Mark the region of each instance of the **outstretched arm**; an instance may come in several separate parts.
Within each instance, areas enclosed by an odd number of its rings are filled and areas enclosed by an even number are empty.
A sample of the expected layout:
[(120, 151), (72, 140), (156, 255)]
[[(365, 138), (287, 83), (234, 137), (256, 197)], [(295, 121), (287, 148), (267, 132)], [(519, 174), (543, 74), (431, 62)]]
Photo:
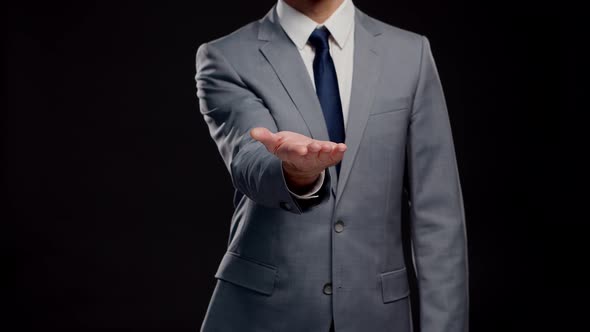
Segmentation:
[(323, 170), (328, 167), (335, 164), (341, 160), (346, 149), (344, 144), (315, 140), (297, 133), (285, 131), (279, 131), (273, 117), (260, 98), (249, 89), (231, 65), (215, 47), (209, 44), (203, 44), (198, 48), (196, 63), (196, 80), (201, 112), (209, 128), (210, 134), (216, 144), (230, 174), (234, 187), (239, 191), (257, 203), (269, 207), (278, 207), (300, 214), (308, 207), (324, 200), (329, 194), (329, 189), (317, 193), (319, 197), (311, 200), (301, 200), (291, 193), (304, 194), (314, 187), (323, 171), (324, 176), (325, 188), (329, 188), (329, 173)]

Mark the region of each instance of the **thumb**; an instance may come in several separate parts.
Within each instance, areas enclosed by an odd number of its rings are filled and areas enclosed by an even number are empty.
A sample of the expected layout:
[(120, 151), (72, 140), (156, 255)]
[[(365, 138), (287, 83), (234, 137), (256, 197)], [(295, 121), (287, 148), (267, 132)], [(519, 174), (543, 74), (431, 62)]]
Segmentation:
[(278, 142), (278, 136), (266, 128), (262, 127), (255, 127), (250, 132), (251, 137), (256, 140), (261, 142), (270, 151), (274, 151), (275, 146)]

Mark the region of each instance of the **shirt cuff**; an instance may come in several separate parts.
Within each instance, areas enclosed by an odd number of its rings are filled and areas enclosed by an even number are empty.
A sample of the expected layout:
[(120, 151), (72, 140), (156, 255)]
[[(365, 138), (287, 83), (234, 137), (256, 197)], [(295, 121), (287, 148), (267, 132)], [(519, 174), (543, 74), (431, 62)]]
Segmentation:
[(287, 188), (291, 194), (295, 197), (299, 199), (310, 199), (320, 197), (316, 193), (320, 190), (324, 181), (325, 175), (325, 170), (323, 170), (320, 174), (313, 188), (307, 193), (299, 195), (294, 193), (288, 188)]

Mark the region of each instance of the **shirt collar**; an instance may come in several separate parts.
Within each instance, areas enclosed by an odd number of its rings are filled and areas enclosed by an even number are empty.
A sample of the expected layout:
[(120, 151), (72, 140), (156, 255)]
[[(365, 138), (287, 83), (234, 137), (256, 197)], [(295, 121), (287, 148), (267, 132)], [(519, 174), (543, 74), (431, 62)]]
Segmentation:
[(312, 32), (318, 27), (325, 25), (339, 48), (343, 48), (348, 40), (354, 21), (354, 7), (351, 0), (345, 0), (337, 9), (323, 24), (319, 24), (287, 4), (282, 0), (278, 0), (276, 8), (280, 23), (282, 28), (297, 47), (301, 50), (306, 44)]

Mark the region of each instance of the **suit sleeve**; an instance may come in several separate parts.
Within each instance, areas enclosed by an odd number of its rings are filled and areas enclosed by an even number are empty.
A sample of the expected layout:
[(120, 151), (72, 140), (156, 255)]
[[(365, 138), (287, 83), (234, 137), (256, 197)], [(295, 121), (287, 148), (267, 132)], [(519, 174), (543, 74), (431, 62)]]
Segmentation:
[(468, 331), (468, 276), (467, 245), (463, 200), (450, 123), (440, 80), (427, 38), (422, 36), (422, 45), (420, 71), (413, 102), (407, 142), (407, 164), (409, 180), (410, 222), (420, 304), (420, 324), (422, 332), (460, 332)]
[(290, 189), (289, 191), (294, 197), (305, 200), (319, 197), (318, 193), (322, 187), (324, 183), (325, 175), (325, 170), (323, 170), (320, 174), (313, 187), (307, 192), (303, 194), (297, 194), (293, 192)]
[(328, 185), (329, 181), (325, 181), (317, 199), (298, 199), (291, 194), (287, 186), (282, 167), (282, 161), (267, 150), (264, 145), (251, 137), (249, 131), (256, 127), (264, 127), (273, 132), (278, 132), (277, 126), (270, 112), (261, 99), (251, 91), (219, 50), (206, 42), (199, 47), (196, 57), (196, 82), (200, 111), (209, 129), (210, 135), (215, 142), (229, 172), (235, 189), (257, 203), (267, 207), (280, 208), (298, 214), (323, 201), (329, 191)]

